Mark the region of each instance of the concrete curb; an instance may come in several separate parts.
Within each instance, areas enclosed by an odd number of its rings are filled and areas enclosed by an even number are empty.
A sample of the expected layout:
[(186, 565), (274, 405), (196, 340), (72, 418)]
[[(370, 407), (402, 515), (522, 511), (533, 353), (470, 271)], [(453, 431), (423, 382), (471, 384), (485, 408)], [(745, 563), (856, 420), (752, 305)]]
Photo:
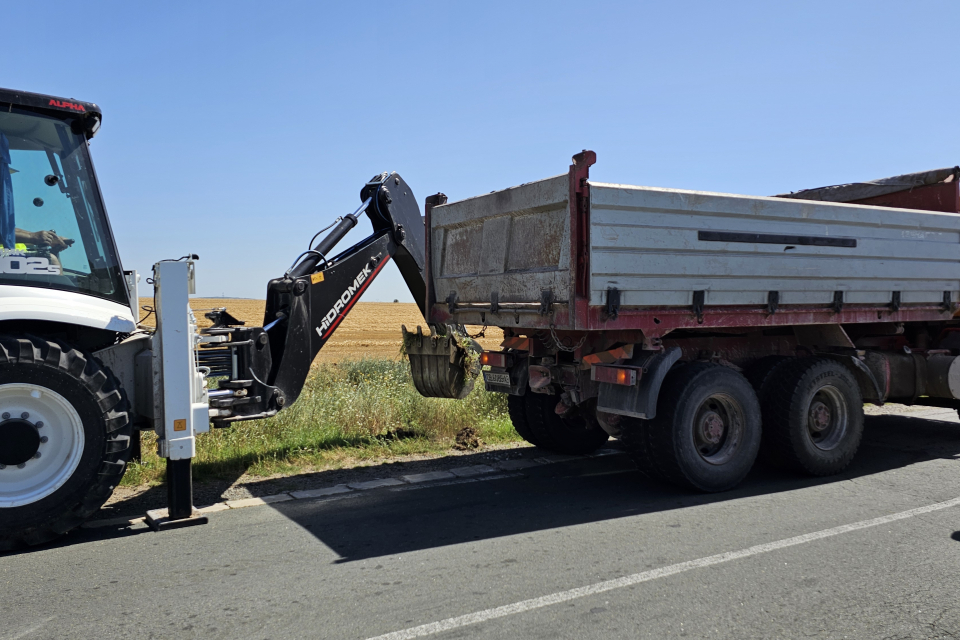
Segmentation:
[(224, 504), (231, 509), (235, 509), (272, 503), (286, 501), (295, 499), (290, 494), (286, 493), (235, 500), (228, 500)]
[(451, 473), (458, 477), (469, 477), (488, 473), (492, 473), (496, 471), (492, 466), (486, 465), (474, 465), (472, 466), (459, 467), (450, 469)]
[[(451, 484), (450, 480), (457, 480), (467, 478), (478, 480), (486, 479), (481, 476), (491, 475), (490, 480), (513, 476), (505, 476), (499, 472), (524, 469), (600, 456), (623, 454), (619, 449), (603, 448), (584, 456), (553, 454), (532, 458), (523, 458), (496, 462), (491, 465), (484, 464), (453, 468), (446, 471), (438, 471), (384, 478), (305, 490), (301, 490), (265, 496), (225, 501), (197, 508), (203, 514), (239, 509), (287, 501), (318, 499), (337, 494), (356, 493), (380, 488), (434, 482), (439, 486)], [(145, 522), (143, 517), (127, 518), (120, 517), (87, 522), (81, 528), (122, 527), (132, 526)]]
[(336, 494), (352, 492), (352, 491), (346, 484), (339, 484), (334, 486), (316, 489), (295, 491), (289, 493), (289, 495), (295, 499), (308, 499), (322, 497)]

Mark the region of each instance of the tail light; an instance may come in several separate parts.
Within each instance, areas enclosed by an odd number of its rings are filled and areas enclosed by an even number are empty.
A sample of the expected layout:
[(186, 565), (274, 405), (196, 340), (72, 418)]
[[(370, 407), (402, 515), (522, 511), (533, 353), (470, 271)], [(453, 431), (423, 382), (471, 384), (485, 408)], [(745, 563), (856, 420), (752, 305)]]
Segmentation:
[(507, 364), (507, 354), (499, 352), (485, 351), (480, 354), (480, 365), (502, 368), (506, 368)]
[(599, 382), (608, 383), (626, 386), (634, 386), (639, 378), (641, 374), (639, 369), (630, 367), (604, 366), (594, 366), (592, 369), (592, 380)]

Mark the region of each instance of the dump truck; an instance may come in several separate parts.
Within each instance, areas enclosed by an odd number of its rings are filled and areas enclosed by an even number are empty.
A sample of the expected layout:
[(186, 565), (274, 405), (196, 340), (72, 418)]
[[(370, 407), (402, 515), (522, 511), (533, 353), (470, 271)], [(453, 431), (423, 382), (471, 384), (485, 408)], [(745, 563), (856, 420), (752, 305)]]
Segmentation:
[[(588, 177), (597, 154), (583, 150), (564, 174), (452, 203), (441, 193), (426, 199), (427, 317), (432, 325), (499, 327), (505, 336), (501, 348), (480, 354), (485, 389), (506, 394), (510, 416), (519, 435), (534, 445), (569, 454), (588, 454), (612, 437), (620, 439), (646, 475), (700, 491), (723, 491), (741, 482), (760, 453), (779, 466), (818, 476), (838, 473), (850, 463), (861, 441), (864, 402), (960, 407), (960, 323), (954, 319), (960, 293), (960, 168), (956, 167), (764, 197), (600, 183)], [(404, 338), (418, 388), (426, 395), (435, 394), (440, 369), (425, 367), (419, 360), (437, 357), (423, 333), (405, 332)]]
[[(272, 417), (297, 401), (314, 359), (385, 265), (393, 260), (424, 316), (428, 330), (402, 331), (414, 384), (425, 397), (465, 398), (480, 373), (487, 390), (505, 393), (511, 419), (523, 439), (551, 451), (586, 454), (616, 436), (633, 453), (644, 473), (703, 491), (727, 490), (745, 477), (762, 447), (784, 465), (822, 476), (846, 467), (860, 443), (864, 401), (960, 406), (960, 324), (953, 319), (960, 293), (960, 224), (956, 168), (768, 198), (603, 184), (588, 179), (595, 153), (581, 152), (564, 175), (454, 203), (438, 193), (425, 200), (425, 217), (409, 185), (396, 172), (382, 172), (361, 185), (359, 207), (311, 237), (284, 273), (268, 281), (263, 326), (248, 327), (222, 308), (208, 314), (214, 326), (200, 331), (188, 300), (196, 288), (197, 254), (162, 260), (151, 269), (154, 327), (140, 323), (140, 277), (122, 265), (88, 147), (102, 123), (102, 109), (90, 102), (0, 88), (0, 550), (49, 541), (82, 524), (110, 498), (146, 430), (156, 432), (158, 454), (166, 460), (167, 508), (148, 511), (146, 521), (158, 531), (207, 522), (193, 506), (192, 467), (199, 433)], [(480, 353), (466, 326), (498, 326), (505, 336), (501, 349)], [(373, 227), (369, 237), (336, 253), (337, 245), (365, 217)]]

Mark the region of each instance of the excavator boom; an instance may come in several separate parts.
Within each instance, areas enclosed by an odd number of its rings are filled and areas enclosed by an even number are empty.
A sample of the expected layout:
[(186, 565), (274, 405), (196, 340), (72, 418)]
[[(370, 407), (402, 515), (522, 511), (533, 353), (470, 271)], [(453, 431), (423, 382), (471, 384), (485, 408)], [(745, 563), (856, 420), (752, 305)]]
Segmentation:
[[(313, 361), (372, 282), (392, 258), (423, 314), (426, 310), (427, 298), (424, 221), (412, 190), (398, 173), (381, 173), (366, 184), (361, 191), (362, 205), (353, 213), (342, 217), (322, 240), (300, 256), (283, 276), (268, 281), (264, 327), (230, 326), (230, 317), (221, 313), (214, 327), (204, 331), (216, 341), (200, 351), (200, 359), (230, 364), (218, 372), (227, 377), (211, 395), (212, 422), (215, 427), (228, 426), (232, 422), (270, 417), (298, 398)], [(421, 337), (410, 356), (416, 361), (414, 372), (416, 387), (445, 389), (446, 397), (463, 397), (470, 388), (464, 340), (450, 326), (431, 326), (432, 336)], [(358, 222), (364, 212), (374, 226), (372, 234), (360, 242), (330, 258), (333, 249)]]

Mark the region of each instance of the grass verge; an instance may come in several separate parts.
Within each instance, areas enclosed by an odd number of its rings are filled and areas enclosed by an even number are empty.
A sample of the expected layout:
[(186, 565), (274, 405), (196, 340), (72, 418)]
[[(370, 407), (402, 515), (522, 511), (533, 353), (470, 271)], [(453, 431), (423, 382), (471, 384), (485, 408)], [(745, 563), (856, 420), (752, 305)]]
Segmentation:
[[(272, 419), (237, 423), (234, 427), (198, 435), (194, 472), (195, 479), (290, 474), (349, 466), (361, 461), (416, 454), (435, 454), (450, 450), (454, 446), (456, 434), (468, 426), (475, 429), (481, 441), (488, 444), (500, 444), (520, 441), (507, 416), (506, 395), (485, 392), (481, 380), (465, 400), (423, 398), (414, 388), (406, 361), (367, 359), (322, 365), (313, 370), (298, 400)], [(164, 463), (156, 454), (156, 437), (151, 431), (143, 433), (143, 461), (129, 465), (121, 485), (130, 486), (156, 483), (162, 480)]]

